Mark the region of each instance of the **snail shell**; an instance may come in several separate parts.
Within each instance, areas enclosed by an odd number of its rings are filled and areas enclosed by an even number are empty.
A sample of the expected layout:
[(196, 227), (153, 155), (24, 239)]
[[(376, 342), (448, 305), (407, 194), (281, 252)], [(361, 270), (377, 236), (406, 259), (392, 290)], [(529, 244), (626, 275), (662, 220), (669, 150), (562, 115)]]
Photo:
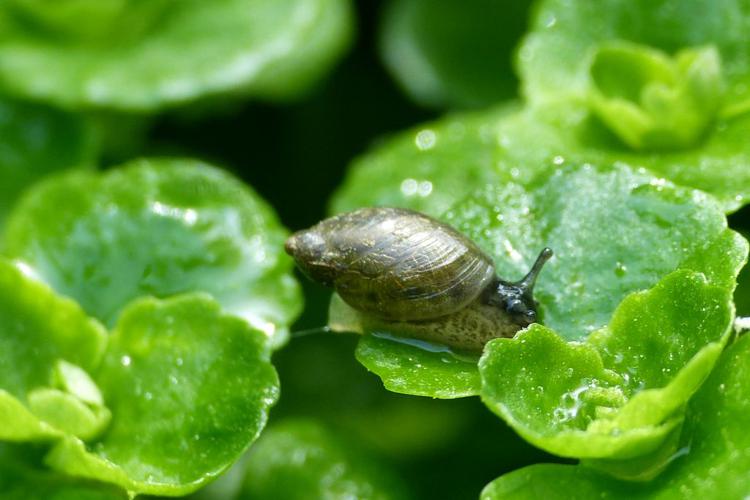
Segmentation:
[(544, 251), (527, 277), (515, 284), (497, 279), (493, 261), (471, 240), (448, 225), (420, 213), (404, 209), (379, 207), (361, 209), (329, 218), (309, 229), (297, 232), (286, 241), (285, 249), (296, 261), (301, 270), (313, 280), (334, 288), (341, 298), (351, 307), (362, 314), (363, 322), (370, 328), (384, 327), (400, 333), (465, 349), (478, 350), (492, 337), (509, 336), (536, 320), (535, 302), (530, 292), (541, 265), (552, 255), (548, 248)]

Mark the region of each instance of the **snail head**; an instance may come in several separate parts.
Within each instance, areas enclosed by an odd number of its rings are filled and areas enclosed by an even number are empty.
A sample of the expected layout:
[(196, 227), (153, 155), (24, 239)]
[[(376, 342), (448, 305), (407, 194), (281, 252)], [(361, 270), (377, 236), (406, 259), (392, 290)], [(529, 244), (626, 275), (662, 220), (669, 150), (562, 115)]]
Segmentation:
[(537, 304), (533, 296), (533, 289), (537, 278), (544, 264), (552, 257), (553, 253), (550, 248), (544, 248), (540, 253), (528, 274), (517, 282), (506, 282), (499, 279), (496, 289), (490, 298), (490, 304), (503, 308), (512, 317), (515, 322), (524, 327), (537, 321)]

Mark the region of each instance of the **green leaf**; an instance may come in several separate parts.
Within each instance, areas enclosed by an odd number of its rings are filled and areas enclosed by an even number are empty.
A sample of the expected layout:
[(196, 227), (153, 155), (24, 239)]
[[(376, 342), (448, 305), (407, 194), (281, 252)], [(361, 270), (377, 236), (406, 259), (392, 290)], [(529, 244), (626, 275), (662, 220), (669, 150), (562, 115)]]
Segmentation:
[(458, 0), (435, 2), (427, 0), (390, 1), (386, 6), (380, 32), (380, 49), (381, 55), (392, 74), (413, 99), (420, 103), (432, 106), (463, 107), (480, 107), (515, 96), (517, 82), (512, 75), (511, 54), (524, 28), (529, 1), (497, 2), (491, 0), (464, 2)]
[(31, 266), (35, 273), (59, 292), (76, 299), (88, 313), (112, 326), (123, 307), (136, 298), (149, 295), (164, 297), (191, 291), (203, 291), (212, 294), (226, 310), (243, 318), (262, 330), (275, 342), (283, 342), (289, 325), (301, 308), (300, 289), (291, 274), (292, 261), (281, 250), (287, 234), (270, 207), (250, 189), (225, 172), (191, 160), (141, 160), (104, 174), (72, 174), (48, 180), (36, 187), (15, 210), (9, 221), (6, 236), (6, 252)]
[(673, 459), (666, 471), (650, 482), (637, 484), (615, 480), (581, 465), (576, 466), (541, 464), (525, 468), (501, 477), (489, 484), (482, 493), (482, 500), (536, 498), (624, 498), (742, 498), (747, 492), (747, 471), (750, 466), (749, 454), (750, 440), (746, 431), (746, 417), (750, 409), (750, 392), (747, 381), (750, 376), (750, 337), (743, 336), (725, 352), (711, 376), (690, 403), (687, 419), (681, 440), (684, 447)]
[(708, 262), (714, 262), (721, 276), (708, 276), (719, 284), (734, 284), (736, 274), (746, 258), (746, 242), (726, 229), (726, 219), (713, 199), (699, 192), (679, 187), (619, 164), (608, 170), (587, 165), (559, 169), (532, 190), (511, 184), (501, 187), (487, 187), (457, 205), (442, 218), (477, 242), (494, 259), (499, 277), (512, 280), (524, 276), (540, 249), (548, 245), (556, 255), (545, 267), (535, 289), (544, 324), (570, 340), (581, 339), (608, 323), (615, 308), (630, 292), (651, 288), (662, 277), (678, 268), (686, 268), (708, 273)]
[(393, 392), (437, 398), (448, 399), (479, 395), (480, 379), (477, 367), (477, 358), (455, 354), (447, 347), (413, 339), (407, 339), (388, 335), (384, 336), (366, 334), (359, 341), (356, 351), (357, 360), (382, 379), (385, 388)]
[(96, 379), (113, 414), (112, 423), (104, 435), (88, 447), (72, 436), (60, 441), (45, 459), (51, 467), (69, 474), (115, 483), (132, 492), (174, 496), (184, 495), (197, 489), (228, 468), (257, 437), (266, 422), (268, 411), (278, 398), (278, 377), (269, 360), (269, 353), (262, 332), (251, 329), (242, 319), (222, 314), (219, 304), (206, 296), (197, 294), (177, 297), (167, 300), (143, 299), (126, 308), (110, 340), (110, 345)]
[(289, 420), (268, 429), (247, 456), (247, 470), (241, 494), (237, 499), (275, 498), (289, 500), (301, 500), (310, 498), (331, 499), (345, 498), (390, 499), (407, 498), (404, 487), (394, 473), (365, 453), (355, 443), (351, 443), (312, 420)]
[(512, 181), (512, 172), (495, 169), (495, 165), (502, 157), (502, 152), (496, 147), (497, 139), (496, 123), (510, 114), (516, 108), (507, 105), (489, 111), (459, 114), (400, 133), (353, 163), (343, 184), (333, 196), (330, 207), (332, 213), (346, 212), (365, 206), (393, 206), (409, 208), (435, 216), (440, 215), (458, 200), (484, 185)]
[(95, 142), (92, 129), (86, 121), (79, 117), (39, 105), (10, 100), (6, 98), (0, 98), (0, 169), (0, 229), (4, 225), (5, 219), (21, 193), (32, 184), (45, 176), (58, 171), (70, 168), (88, 167), (93, 163), (95, 154)]
[(306, 90), (326, 72), (343, 51), (350, 37), (351, 14), (349, 0), (286, 0), (273, 2), (254, 0), (224, 0), (217, 2), (154, 0), (146, 2), (134, 0), (12, 0), (0, 6), (0, 85), (8, 93), (67, 107), (101, 107), (132, 111), (147, 111), (219, 94), (245, 94), (268, 98), (288, 98)]
[(386, 389), (393, 392), (444, 399), (460, 398), (479, 394), (480, 380), (477, 365), (478, 358), (476, 354), (468, 354), (455, 352), (446, 346), (424, 341), (382, 333), (370, 327), (365, 319), (355, 310), (346, 304), (337, 294), (333, 294), (329, 310), (329, 328), (335, 332), (346, 332), (362, 334), (355, 352), (356, 359), (370, 371), (381, 378)]
[(129, 497), (124, 491), (113, 486), (91, 481), (72, 478), (48, 471), (34, 469), (6, 458), (0, 458), (0, 496), (5, 500), (125, 500)]
[(523, 436), (535, 445), (558, 455), (583, 458), (628, 459), (653, 452), (681, 422), (681, 409), (711, 371), (731, 330), (733, 315), (730, 289), (710, 285), (702, 274), (680, 269), (666, 277), (650, 290), (629, 295), (616, 310), (608, 327), (591, 335), (585, 343), (566, 343), (552, 331), (536, 324), (513, 339), (498, 339), (489, 343), (480, 362), (483, 401)]
[(48, 418), (49, 412), (36, 415), (33, 392), (50, 386), (60, 359), (65, 360), (89, 371), (97, 367), (105, 350), (106, 332), (101, 325), (87, 316), (75, 302), (59, 297), (45, 285), (24, 275), (22, 268), (0, 258), (0, 414), (3, 425), (0, 429), (0, 439), (18, 441), (50, 438), (70, 429), (60, 425), (65, 419)]
[[(609, 324), (613, 313), (624, 298), (633, 292), (652, 288), (664, 276), (678, 269), (702, 272), (707, 284), (728, 295), (733, 289), (737, 273), (746, 260), (747, 244), (738, 234), (726, 229), (726, 220), (719, 206), (709, 197), (699, 192), (679, 187), (620, 165), (609, 171), (585, 165), (577, 169), (563, 167), (530, 190), (511, 183), (501, 187), (489, 187), (473, 194), (444, 215), (444, 219), (478, 243), (495, 261), (499, 277), (512, 280), (524, 275), (539, 250), (548, 245), (557, 252), (540, 276), (535, 292), (544, 325), (566, 340), (580, 340)], [(358, 351), (358, 359), (384, 380), (386, 387), (403, 393), (441, 397), (473, 394), (472, 371), (465, 363), (458, 363), (448, 352), (430, 352), (415, 345), (399, 345), (386, 340), (365, 337)], [(673, 353), (676, 360), (670, 380), (697, 351), (708, 343), (717, 341), (726, 330), (729, 316), (713, 324), (713, 330), (706, 324), (705, 336), (696, 335), (694, 343), (686, 343)], [(373, 333), (345, 309), (332, 307), (329, 323), (334, 330)], [(673, 421), (663, 427), (664, 417), (651, 425), (653, 445), (657, 446), (677, 423)], [(586, 377), (599, 380), (608, 379), (602, 368), (589, 368)], [(607, 340), (615, 343), (613, 353), (626, 347), (618, 340)], [(668, 321), (664, 311), (657, 311), (656, 321)], [(708, 304), (686, 300), (686, 304), (702, 308)], [(678, 394), (673, 399), (684, 403), (689, 394)], [(377, 334), (399, 335), (379, 328)], [(539, 414), (541, 428), (548, 419)], [(691, 394), (693, 385), (687, 384), (684, 389)], [(410, 359), (419, 359), (419, 368)], [(699, 370), (693, 378), (701, 380)], [(709, 358), (703, 366), (712, 366)]]
[(589, 89), (589, 69), (595, 53), (603, 45), (615, 40), (623, 40), (671, 53), (687, 48), (711, 45), (717, 47), (722, 63), (722, 70), (728, 93), (726, 103), (740, 103), (748, 101), (747, 86), (750, 81), (750, 55), (746, 42), (746, 29), (750, 7), (739, 0), (662, 0), (656, 3), (649, 0), (605, 0), (593, 3), (583, 0), (544, 0), (537, 5), (531, 31), (520, 46), (517, 66), (521, 76), (525, 96), (535, 103), (568, 98), (583, 98)]

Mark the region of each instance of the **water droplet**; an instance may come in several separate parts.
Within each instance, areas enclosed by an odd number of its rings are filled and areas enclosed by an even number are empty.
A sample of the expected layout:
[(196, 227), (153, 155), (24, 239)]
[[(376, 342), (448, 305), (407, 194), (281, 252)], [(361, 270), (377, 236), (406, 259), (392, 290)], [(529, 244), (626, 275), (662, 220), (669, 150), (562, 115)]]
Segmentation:
[(418, 182), (414, 179), (409, 178), (402, 181), (400, 188), (402, 193), (406, 196), (412, 196), (416, 194), (418, 189)]
[(144, 398), (149, 401), (153, 399), (153, 394), (151, 392), (147, 392), (144, 394)]
[(120, 360), (122, 365), (128, 367), (126, 366), (130, 366), (132, 361), (130, 356), (126, 355), (123, 355)]
[(563, 164), (565, 160), (563, 156), (558, 155), (553, 158), (553, 163), (556, 165), (561, 165)]
[(183, 366), (184, 362), (182, 358), (177, 358), (175, 362), (177, 366)]
[(422, 197), (426, 197), (429, 196), (432, 191), (433, 187), (433, 184), (429, 181), (423, 181), (418, 184), (418, 187), (417, 191), (418, 195)]
[(418, 132), (415, 138), (415, 143), (418, 149), (423, 151), (428, 150), (434, 147), (436, 143), (437, 137), (434, 131), (429, 129), (425, 129)]
[(614, 271), (616, 276), (621, 277), (623, 277), (627, 272), (627, 266), (621, 262), (618, 261), (615, 266), (615, 267)]

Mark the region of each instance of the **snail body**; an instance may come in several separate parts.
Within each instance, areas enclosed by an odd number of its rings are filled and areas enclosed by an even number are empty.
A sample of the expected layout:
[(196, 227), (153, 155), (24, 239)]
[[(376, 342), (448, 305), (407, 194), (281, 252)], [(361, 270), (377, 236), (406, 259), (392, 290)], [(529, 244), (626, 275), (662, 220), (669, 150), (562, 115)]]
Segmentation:
[(519, 330), (536, 321), (536, 305), (531, 292), (538, 272), (552, 253), (549, 249), (543, 250), (529, 274), (518, 282), (508, 282), (497, 277), (493, 261), (471, 240), (450, 226), (425, 215), (411, 210), (379, 207), (362, 209), (328, 218), (309, 229), (297, 232), (286, 241), (285, 249), (295, 260), (299, 268), (314, 281), (333, 288), (347, 304), (360, 313), (362, 324), (369, 328), (386, 328), (404, 335), (441, 343), (461, 349), (480, 351), (486, 342), (495, 337), (511, 337)]

